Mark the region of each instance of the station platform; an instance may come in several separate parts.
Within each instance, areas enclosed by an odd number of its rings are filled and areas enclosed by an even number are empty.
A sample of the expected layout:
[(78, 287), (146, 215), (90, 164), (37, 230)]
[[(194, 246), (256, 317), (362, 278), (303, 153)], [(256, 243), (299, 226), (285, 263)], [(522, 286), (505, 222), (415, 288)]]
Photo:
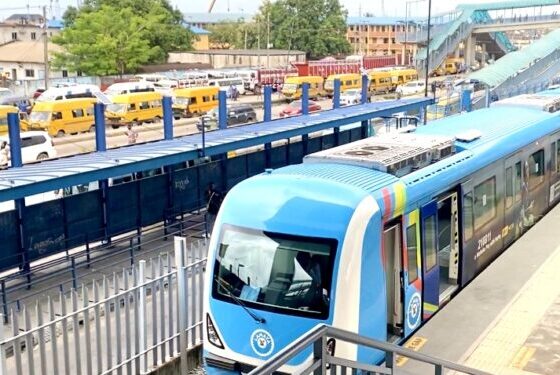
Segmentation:
[[(560, 206), (557, 206), (499, 257), (406, 342), (404, 346), (419, 352), (466, 365), (492, 374), (509, 375), (560, 374)], [(432, 374), (434, 368), (398, 357), (397, 367), (403, 374)]]

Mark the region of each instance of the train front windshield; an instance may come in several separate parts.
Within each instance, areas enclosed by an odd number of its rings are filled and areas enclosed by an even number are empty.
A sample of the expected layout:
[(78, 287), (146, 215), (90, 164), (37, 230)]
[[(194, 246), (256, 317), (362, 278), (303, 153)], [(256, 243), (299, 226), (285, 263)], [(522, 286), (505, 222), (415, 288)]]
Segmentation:
[(288, 314), (324, 319), (328, 317), (331, 294), (331, 278), (337, 241), (329, 239), (294, 236), (262, 231), (250, 230), (229, 225), (224, 225), (220, 240), (214, 271), (212, 291), (213, 297), (221, 300), (245, 305), (252, 308)]

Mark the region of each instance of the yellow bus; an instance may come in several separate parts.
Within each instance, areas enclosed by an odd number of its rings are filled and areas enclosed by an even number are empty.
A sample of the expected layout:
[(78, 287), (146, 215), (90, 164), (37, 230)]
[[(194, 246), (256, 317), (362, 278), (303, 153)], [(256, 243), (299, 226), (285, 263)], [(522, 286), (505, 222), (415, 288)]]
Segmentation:
[(463, 58), (452, 58), (448, 57), (432, 74), (436, 76), (451, 75), (459, 73), (461, 65), (465, 64)]
[(192, 87), (190, 88), (175, 89), (174, 93), (173, 112), (175, 119), (190, 117), (196, 114), (199, 115), (205, 113), (214, 108), (218, 107), (218, 99), (219, 87)]
[(390, 71), (376, 70), (368, 73), (369, 85), (369, 91), (375, 94), (386, 93), (394, 90), (394, 86), (392, 78)]
[(418, 73), (416, 69), (410, 68), (398, 68), (390, 70), (390, 72), (395, 89), (396, 86), (412, 81), (418, 80)]
[(8, 105), (0, 105), (0, 135), (4, 135), (8, 133), (8, 113), (19, 113), (20, 123), (20, 131), (27, 131), (28, 127), (27, 114), (20, 112), (18, 108), (14, 106)]
[(319, 97), (325, 95), (324, 84), (324, 79), (320, 76), (299, 76), (295, 77), (286, 77), (283, 84), (282, 93), (288, 100), (296, 100), (301, 98), (302, 94), (302, 86), (305, 82), (309, 84), (309, 97), (315, 100)]
[(361, 86), (361, 74), (336, 74), (334, 75), (330, 75), (325, 82), (324, 88), (328, 96), (332, 96), (334, 91), (334, 80), (339, 79), (341, 83), (341, 92), (351, 89), (360, 88)]
[(95, 124), (93, 106), (97, 99), (93, 98), (77, 98), (75, 99), (69, 99), (40, 102), (36, 102), (29, 116), (29, 130), (43, 130), (47, 131), (49, 135), (59, 137), (69, 134), (75, 134), (81, 132), (91, 132), (95, 131)]
[(152, 122), (157, 121), (163, 117), (162, 102), (162, 94), (157, 92), (142, 92), (138, 93), (132, 93), (114, 96), (111, 104), (106, 106), (106, 123), (114, 128), (129, 124), (138, 125), (147, 122)]

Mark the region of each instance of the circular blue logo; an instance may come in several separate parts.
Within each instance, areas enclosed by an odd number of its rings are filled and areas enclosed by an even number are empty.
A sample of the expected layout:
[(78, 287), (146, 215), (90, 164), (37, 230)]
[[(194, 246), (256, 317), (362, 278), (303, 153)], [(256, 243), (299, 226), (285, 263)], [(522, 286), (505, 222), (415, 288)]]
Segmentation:
[(251, 346), (253, 350), (256, 354), (260, 356), (265, 357), (269, 355), (273, 352), (274, 348), (274, 341), (272, 335), (266, 331), (262, 329), (256, 329), (252, 334), (250, 340)]
[(421, 304), (421, 298), (418, 293), (414, 293), (412, 297), (409, 302), (407, 310), (407, 324), (409, 329), (412, 330), (416, 328), (420, 324)]

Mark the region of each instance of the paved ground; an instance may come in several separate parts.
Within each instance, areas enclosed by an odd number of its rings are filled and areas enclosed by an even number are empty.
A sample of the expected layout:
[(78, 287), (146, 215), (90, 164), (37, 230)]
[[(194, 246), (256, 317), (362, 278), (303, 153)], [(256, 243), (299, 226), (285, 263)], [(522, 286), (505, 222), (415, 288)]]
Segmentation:
[[(494, 374), (560, 374), (559, 348), (560, 334), (560, 272), (560, 247), (556, 230), (560, 224), (560, 206), (554, 209), (486, 269), (408, 341), (408, 345), (421, 341), (423, 345), (417, 349), (423, 353), (467, 365)], [(401, 368), (411, 374), (427, 374), (429, 367), (407, 361)]]

